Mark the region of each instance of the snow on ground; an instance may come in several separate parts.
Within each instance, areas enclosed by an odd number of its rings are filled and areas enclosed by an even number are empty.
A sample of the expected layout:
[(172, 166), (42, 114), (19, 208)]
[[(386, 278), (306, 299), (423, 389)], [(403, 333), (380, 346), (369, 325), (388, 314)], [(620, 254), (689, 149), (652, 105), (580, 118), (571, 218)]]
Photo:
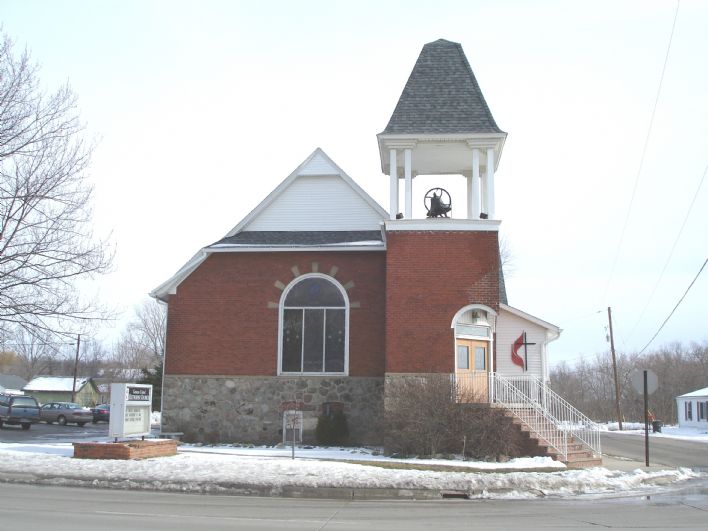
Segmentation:
[[(0, 443), (0, 476), (8, 478), (39, 476), (43, 483), (73, 485), (107, 486), (156, 490), (178, 490), (184, 492), (216, 492), (247, 488), (261, 489), (276, 494), (289, 487), (327, 487), (449, 490), (464, 491), (477, 498), (530, 498), (544, 496), (601, 495), (645, 493), (672, 487), (683, 481), (704, 476), (686, 469), (645, 472), (639, 469), (629, 473), (609, 470), (601, 467), (585, 470), (560, 470), (556, 472), (504, 472), (499, 469), (508, 464), (494, 464), (489, 472), (448, 472), (390, 469), (358, 463), (350, 458), (358, 455), (360, 459), (401, 462), (373, 455), (366, 449), (354, 450), (313, 449), (310, 453), (303, 449), (296, 449), (296, 459), (290, 459), (286, 449), (269, 448), (201, 447), (184, 447), (177, 456), (135, 461), (72, 459), (73, 451), (71, 444), (40, 444)], [(435, 460), (435, 464), (449, 464), (482, 467), (481, 463)], [(349, 460), (326, 461), (333, 453), (340, 459), (347, 453)], [(545, 466), (547, 462), (532, 460), (525, 465)], [(511, 465), (519, 469), (526, 460), (515, 460)]]
[[(365, 461), (463, 467), (478, 470), (515, 470), (566, 469), (565, 465), (548, 457), (532, 457), (512, 459), (506, 462), (466, 461), (459, 459), (404, 459), (392, 458), (381, 455), (380, 451), (364, 448), (320, 447), (296, 447), (295, 452), (296, 458), (342, 461)], [(240, 456), (261, 457), (292, 457), (292, 447), (244, 446), (219, 445), (215, 446), (191, 445), (184, 444), (180, 446), (180, 452), (219, 454), (227, 454)]]
[[(653, 433), (650, 425), (649, 432), (651, 437), (673, 438), (677, 439), (708, 443), (708, 425), (704, 428), (697, 428), (687, 427), (683, 428), (676, 426), (663, 426), (661, 433)], [(644, 423), (634, 422), (623, 422), (623, 430), (619, 432), (619, 427), (617, 421), (599, 425), (603, 431), (611, 431), (616, 433), (629, 434), (644, 434)]]

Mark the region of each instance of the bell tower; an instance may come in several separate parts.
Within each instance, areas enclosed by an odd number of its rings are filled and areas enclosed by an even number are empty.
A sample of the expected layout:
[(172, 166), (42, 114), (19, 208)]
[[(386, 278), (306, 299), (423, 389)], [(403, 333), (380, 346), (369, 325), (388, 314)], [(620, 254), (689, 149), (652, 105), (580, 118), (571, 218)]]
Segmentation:
[[(460, 175), (467, 179), (466, 220), (495, 219), (494, 177), (507, 134), (499, 129), (488, 107), (460, 44), (441, 39), (424, 46), (385, 130), (378, 135), (382, 171), (390, 177), (390, 219), (412, 219), (412, 181), (418, 175)], [(402, 179), (405, 192), (403, 206), (399, 205), (399, 183)]]
[[(441, 39), (424, 45), (386, 128), (377, 136), (382, 170), (390, 179), (389, 219), (385, 223), (387, 245), (386, 370), (388, 374), (455, 372), (455, 319), (465, 307), (487, 308), (490, 322), (505, 298), (499, 260), (498, 231), (500, 223), (496, 216), (494, 180), (506, 135), (496, 124), (460, 44)], [(427, 217), (413, 217), (413, 180), (420, 175), (445, 176), (456, 175), (465, 180), (466, 196), (450, 213), (443, 188), (433, 188), (426, 196)], [(490, 323), (486, 367), (493, 367), (493, 322)], [(403, 186), (403, 205), (399, 204), (399, 186)]]

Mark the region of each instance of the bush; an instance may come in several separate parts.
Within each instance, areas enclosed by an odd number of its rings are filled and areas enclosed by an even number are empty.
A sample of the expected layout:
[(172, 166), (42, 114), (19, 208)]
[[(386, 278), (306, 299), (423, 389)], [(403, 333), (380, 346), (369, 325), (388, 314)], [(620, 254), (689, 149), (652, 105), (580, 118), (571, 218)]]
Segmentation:
[(437, 454), (450, 453), (475, 458), (499, 457), (503, 455), (513, 457), (519, 456), (523, 447), (522, 436), (502, 410), (492, 408), (479, 397), (472, 396), (463, 389), (457, 387), (453, 378), (446, 374), (396, 378), (387, 382), (385, 413), (386, 417), (385, 444), (387, 453), (395, 453), (410, 456), (433, 456)]
[(341, 445), (346, 444), (349, 435), (348, 424), (345, 414), (341, 411), (336, 411), (329, 415), (323, 415), (318, 418), (315, 435), (318, 444), (325, 445)]

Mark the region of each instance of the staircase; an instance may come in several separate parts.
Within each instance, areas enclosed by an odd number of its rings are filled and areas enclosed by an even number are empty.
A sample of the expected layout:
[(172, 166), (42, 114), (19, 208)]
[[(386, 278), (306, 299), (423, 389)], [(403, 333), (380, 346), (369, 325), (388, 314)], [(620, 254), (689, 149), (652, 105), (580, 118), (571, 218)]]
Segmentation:
[(529, 436), (537, 441), (539, 447), (544, 453), (572, 468), (582, 468), (602, 465), (599, 426), (567, 402), (539, 379), (531, 376), (515, 377), (505, 377), (495, 373), (490, 373), (489, 397), (491, 403), (504, 408), (515, 424), (523, 431), (528, 432)]

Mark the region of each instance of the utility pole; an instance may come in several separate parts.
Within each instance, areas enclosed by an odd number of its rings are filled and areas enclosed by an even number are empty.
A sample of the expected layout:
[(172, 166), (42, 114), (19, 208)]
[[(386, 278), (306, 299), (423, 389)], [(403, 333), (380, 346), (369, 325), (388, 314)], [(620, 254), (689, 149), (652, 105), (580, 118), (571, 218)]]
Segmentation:
[(616, 356), (614, 344), (612, 322), (611, 311), (611, 307), (608, 307), (609, 334), (614, 378), (616, 405), (616, 410), (619, 428), (620, 432), (623, 429), (620, 405), (620, 389), (617, 370)]
[(72, 396), (71, 401), (75, 403), (76, 397), (76, 384), (77, 376), (78, 364), (80, 349), (80, 342), (81, 334), (78, 334), (77, 338), (75, 360), (73, 372), (73, 377)]

